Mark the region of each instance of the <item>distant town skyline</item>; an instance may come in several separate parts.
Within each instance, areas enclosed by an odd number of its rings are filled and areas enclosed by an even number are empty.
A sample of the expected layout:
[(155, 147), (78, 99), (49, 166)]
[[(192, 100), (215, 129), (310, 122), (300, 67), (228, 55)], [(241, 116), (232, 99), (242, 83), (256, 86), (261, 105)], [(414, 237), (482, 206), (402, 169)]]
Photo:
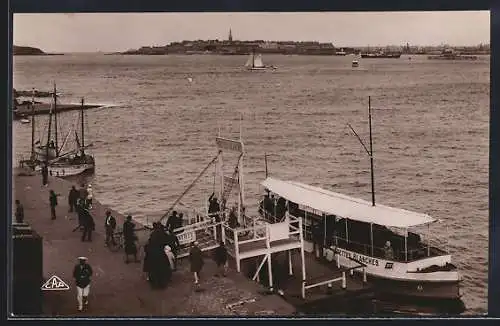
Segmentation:
[(13, 44), (21, 46), (31, 46), (39, 48), (46, 52), (108, 52), (123, 51), (144, 46), (160, 46), (184, 40), (207, 40), (212, 39), (227, 40), (231, 29), (233, 40), (300, 41), (315, 41), (332, 43), (336, 46), (356, 47), (365, 46), (405, 45), (436, 46), (443, 44), (454, 46), (467, 46), (490, 43), (490, 11), (447, 12), (329, 12), (307, 13), (89, 13), (67, 14), (15, 14), (13, 20)]

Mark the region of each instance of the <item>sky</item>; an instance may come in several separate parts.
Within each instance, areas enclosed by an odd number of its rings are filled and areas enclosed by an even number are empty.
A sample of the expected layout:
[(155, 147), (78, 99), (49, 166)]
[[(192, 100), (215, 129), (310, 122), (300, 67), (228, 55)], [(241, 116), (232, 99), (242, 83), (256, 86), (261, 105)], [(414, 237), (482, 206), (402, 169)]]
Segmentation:
[(341, 12), (293, 13), (89, 13), (67, 14), (15, 14), (13, 20), (13, 44), (21, 46), (35, 46), (46, 52), (112, 52), (138, 48), (142, 46), (165, 45), (171, 42), (186, 40), (207, 39), (226, 39), (231, 28), (234, 40), (318, 41), (332, 43), (336, 46), (365, 46), (406, 45), (438, 45), (447, 44), (453, 46), (485, 44), (490, 42), (490, 11), (447, 12)]

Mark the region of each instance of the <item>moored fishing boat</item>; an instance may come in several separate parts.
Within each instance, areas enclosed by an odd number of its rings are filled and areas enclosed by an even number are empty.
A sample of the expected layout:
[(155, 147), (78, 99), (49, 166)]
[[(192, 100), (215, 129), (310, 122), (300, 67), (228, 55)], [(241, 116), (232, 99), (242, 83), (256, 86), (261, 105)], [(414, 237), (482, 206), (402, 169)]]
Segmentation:
[[(35, 115), (32, 113), (32, 146), (30, 159), (21, 161), (21, 165), (25, 165), (30, 167), (35, 170), (40, 170), (43, 164), (47, 166), (49, 174), (53, 176), (64, 177), (78, 175), (85, 172), (93, 172), (95, 169), (95, 162), (94, 157), (84, 150), (93, 145), (85, 145), (85, 124), (84, 103), (82, 98), (81, 108), (79, 118), (81, 125), (81, 131), (80, 136), (77, 131), (74, 131), (76, 146), (63, 153), (67, 141), (72, 131), (69, 131), (62, 144), (59, 146), (57, 111), (57, 106), (56, 89), (54, 84), (53, 99), (53, 105), (49, 114), (49, 118), (47, 132), (47, 140), (45, 145), (41, 145), (41, 141), (35, 141), (35, 122), (34, 124)], [(52, 122), (54, 126), (52, 131)]]
[[(419, 298), (455, 300), (461, 298), (460, 287), (461, 278), (456, 267), (452, 262), (451, 254), (430, 241), (430, 229), (438, 220), (428, 215), (399, 208), (391, 207), (375, 203), (373, 168), (373, 156), (371, 130), (371, 108), (369, 104), (370, 138), (370, 151), (363, 143), (355, 131), (351, 128), (360, 141), (370, 157), (372, 182), (372, 203), (367, 201), (294, 181), (288, 181), (267, 177), (261, 184), (268, 193), (260, 203), (260, 215), (272, 223), (281, 221), (286, 215), (303, 219), (305, 250), (319, 258), (324, 258), (339, 267), (350, 268), (357, 263), (366, 264), (366, 273), (370, 282), (375, 285), (378, 292)], [(423, 232), (422, 227), (427, 228), (427, 232)]]

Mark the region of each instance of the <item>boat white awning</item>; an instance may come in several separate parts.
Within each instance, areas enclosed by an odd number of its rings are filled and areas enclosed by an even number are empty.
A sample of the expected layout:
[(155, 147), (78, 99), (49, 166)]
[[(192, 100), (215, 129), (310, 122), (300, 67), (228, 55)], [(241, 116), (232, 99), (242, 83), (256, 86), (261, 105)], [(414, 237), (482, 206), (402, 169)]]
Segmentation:
[(429, 215), (377, 204), (373, 207), (371, 202), (337, 193), (316, 187), (296, 182), (279, 180), (274, 178), (268, 178), (260, 184), (272, 192), (290, 201), (325, 213), (352, 220), (369, 223), (400, 228), (406, 228), (428, 224), (437, 221)]

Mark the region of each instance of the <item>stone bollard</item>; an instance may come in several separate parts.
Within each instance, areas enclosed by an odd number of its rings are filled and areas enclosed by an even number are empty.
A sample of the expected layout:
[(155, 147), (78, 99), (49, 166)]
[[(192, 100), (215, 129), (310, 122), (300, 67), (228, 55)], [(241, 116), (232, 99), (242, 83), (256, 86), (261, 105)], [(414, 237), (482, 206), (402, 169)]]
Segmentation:
[(342, 289), (346, 289), (347, 285), (346, 284), (346, 273), (344, 270), (342, 273)]

